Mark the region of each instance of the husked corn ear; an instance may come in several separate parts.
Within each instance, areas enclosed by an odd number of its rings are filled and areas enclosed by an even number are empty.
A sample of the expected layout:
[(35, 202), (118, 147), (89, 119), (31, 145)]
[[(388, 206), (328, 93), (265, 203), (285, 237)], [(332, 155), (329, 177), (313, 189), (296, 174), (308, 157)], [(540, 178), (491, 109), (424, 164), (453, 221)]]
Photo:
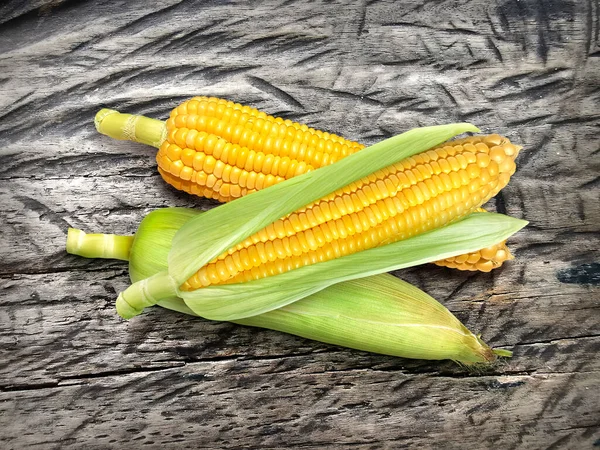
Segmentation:
[(221, 99), (205, 97), (195, 97), (174, 109), (166, 123), (167, 137), (160, 147), (156, 158), (160, 173), (168, 183), (181, 190), (221, 201), (228, 201), (292, 177), (334, 162), (365, 147), (332, 134), (313, 129), (305, 125), (273, 117), (252, 108)]
[(332, 259), (403, 239), (428, 231), (470, 214), (499, 192), (508, 182), (515, 169), (514, 159), (520, 149), (498, 135), (471, 137), (454, 141), (406, 159), (347, 186), (314, 203), (271, 224), (203, 267), (181, 287), (185, 290), (192, 290), (213, 284), (232, 283), (247, 281), (281, 273), (303, 266)]

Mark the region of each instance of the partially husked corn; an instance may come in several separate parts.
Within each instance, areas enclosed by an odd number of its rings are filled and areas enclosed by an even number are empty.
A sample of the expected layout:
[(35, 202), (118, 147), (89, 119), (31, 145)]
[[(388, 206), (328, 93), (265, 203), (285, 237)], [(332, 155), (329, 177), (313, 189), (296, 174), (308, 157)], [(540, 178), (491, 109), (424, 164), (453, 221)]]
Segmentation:
[(379, 171), (271, 224), (203, 267), (181, 287), (186, 291), (214, 284), (243, 282), (285, 272), (306, 265), (324, 261), (406, 238), (439, 227), (473, 212), (506, 185), (515, 170), (514, 160), (519, 149), (499, 135), (471, 137), (454, 141), (406, 159), (383, 170)]

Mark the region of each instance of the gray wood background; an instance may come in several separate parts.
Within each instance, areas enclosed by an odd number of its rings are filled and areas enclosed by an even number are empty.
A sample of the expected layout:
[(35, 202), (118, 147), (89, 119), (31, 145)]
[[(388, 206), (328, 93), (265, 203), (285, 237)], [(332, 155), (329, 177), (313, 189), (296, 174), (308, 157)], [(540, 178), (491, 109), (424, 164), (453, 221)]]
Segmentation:
[[(592, 449), (600, 446), (600, 138), (600, 6), (597, 0), (447, 0), (327, 2), (309, 1), (34, 1), (4, 1), (0, 7), (0, 447), (4, 449), (103, 448), (410, 448)], [(157, 176), (153, 148), (111, 140), (96, 133), (92, 120), (97, 109), (106, 106), (163, 119), (181, 101), (199, 93), (225, 97), (369, 144), (416, 126), (471, 120), (486, 132), (499, 132), (524, 146), (515, 177), (489, 207), (530, 221), (531, 225), (510, 241), (518, 259), (490, 274), (461, 273), (431, 266), (402, 271), (397, 274), (435, 296), (490, 344), (514, 350), (514, 357), (485, 371), (469, 372), (449, 362), (431, 363), (381, 356), (335, 347), (269, 331), (195, 319), (156, 308), (127, 323), (114, 314), (114, 296), (128, 284), (126, 263), (75, 258), (63, 250), (68, 225), (94, 232), (132, 233), (145, 213), (163, 206), (213, 207), (215, 203), (174, 191)]]

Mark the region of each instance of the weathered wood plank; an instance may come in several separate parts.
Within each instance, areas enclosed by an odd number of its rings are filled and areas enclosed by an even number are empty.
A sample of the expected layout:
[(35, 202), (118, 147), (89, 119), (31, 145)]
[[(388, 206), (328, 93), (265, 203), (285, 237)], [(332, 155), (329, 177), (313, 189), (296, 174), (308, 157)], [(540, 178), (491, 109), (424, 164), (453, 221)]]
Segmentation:
[[(391, 448), (404, 447), (437, 448), (442, 441), (444, 448), (482, 447), (482, 443), (503, 448), (544, 448), (554, 445), (564, 448), (586, 448), (598, 432), (599, 400), (595, 375), (591, 373), (460, 378), (401, 374), (396, 371), (339, 367), (336, 361), (324, 362), (300, 356), (273, 360), (233, 361), (192, 363), (181, 368), (165, 369), (115, 376), (74, 380), (59, 387), (0, 393), (0, 408), (14, 423), (3, 439), (10, 446), (15, 440), (39, 449), (60, 439), (62, 448), (138, 446), (192, 448), (269, 448), (336, 447)], [(47, 419), (42, 424), (36, 420), (41, 411)], [(168, 386), (165, 392), (157, 392), (157, 386)]]
[[(158, 310), (130, 322), (121, 321), (114, 313), (113, 299), (117, 292), (126, 286), (125, 268), (98, 272), (74, 271), (37, 275), (24, 275), (11, 279), (0, 279), (0, 287), (5, 294), (0, 319), (4, 326), (0, 333), (3, 361), (0, 365), (0, 388), (10, 389), (16, 386), (34, 386), (40, 383), (57, 383), (61, 380), (86, 374), (117, 371), (126, 372), (137, 368), (176, 364), (205, 359), (240, 357), (246, 358), (275, 357), (310, 352), (332, 351), (333, 347), (285, 336), (278, 333), (263, 332), (230, 324), (219, 324)], [(484, 338), (495, 345), (516, 349), (518, 356), (493, 369), (499, 373), (520, 373), (524, 371), (559, 372), (599, 370), (598, 363), (594, 357), (600, 342), (600, 330), (596, 321), (600, 306), (593, 297), (582, 298), (576, 308), (571, 300), (573, 294), (565, 292), (558, 295), (535, 296), (515, 298), (510, 294), (491, 294), (483, 300), (468, 301), (468, 297), (447, 303), (453, 312), (469, 327), (482, 333)], [(403, 365), (460, 374), (463, 370), (450, 364), (443, 366), (400, 361)], [(395, 358), (361, 356), (365, 363), (394, 364)], [(557, 352), (557, 348), (562, 349), (559, 355), (539, 360), (540, 352)], [(352, 364), (359, 364), (354, 355)]]
[[(598, 353), (600, 344), (600, 142), (598, 138), (600, 89), (600, 6), (597, 1), (514, 0), (325, 2), (267, 1), (258, 3), (181, 1), (143, 2), (6, 1), (0, 7), (0, 323), (0, 445), (4, 448), (100, 448), (144, 445), (149, 448), (323, 448), (459, 448), (589, 448), (600, 443)], [(90, 261), (64, 254), (65, 234), (69, 226), (100, 232), (132, 233), (145, 213), (163, 206), (213, 207), (215, 202), (192, 198), (167, 187), (156, 173), (153, 149), (100, 136), (93, 128), (94, 112), (105, 106), (164, 119), (177, 103), (198, 93), (225, 97), (369, 144), (417, 125), (471, 120), (487, 132), (499, 132), (524, 145), (513, 181), (491, 204), (490, 208), (529, 220), (531, 225), (510, 241), (518, 259), (492, 274), (466, 274), (435, 267), (414, 268), (397, 273), (445, 303), (466, 325), (494, 345), (514, 349), (515, 357), (485, 371), (471, 372), (447, 362), (409, 361), (339, 348), (273, 332), (190, 318), (158, 308), (128, 323), (114, 315), (113, 299), (128, 283), (126, 264), (110, 261)]]

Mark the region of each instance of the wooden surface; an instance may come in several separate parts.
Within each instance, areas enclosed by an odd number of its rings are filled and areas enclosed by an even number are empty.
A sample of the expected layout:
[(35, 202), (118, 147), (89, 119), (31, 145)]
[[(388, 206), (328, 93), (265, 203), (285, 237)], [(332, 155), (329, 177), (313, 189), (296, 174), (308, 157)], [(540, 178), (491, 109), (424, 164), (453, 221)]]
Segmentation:
[[(302, 2), (185, 1), (59, 1), (3, 1), (0, 16), (0, 448), (412, 448), (591, 449), (600, 446), (600, 141), (600, 86), (599, 2), (594, 0), (418, 1)], [(163, 205), (211, 207), (216, 204), (171, 190), (156, 173), (153, 148), (100, 137), (92, 125), (96, 110), (106, 106), (163, 119), (183, 99), (199, 94), (222, 96), (369, 144), (416, 126), (469, 120), (488, 132), (498, 132), (523, 145), (515, 177), (489, 207), (531, 221), (510, 243), (518, 258), (492, 274), (459, 273), (436, 267), (415, 268), (397, 273), (437, 298), (490, 344), (515, 351), (513, 358), (485, 371), (469, 372), (449, 362), (431, 363), (387, 357), (339, 348), (269, 331), (195, 319), (156, 308), (126, 323), (114, 311), (115, 294), (128, 285), (126, 263), (75, 258), (64, 251), (67, 226), (98, 232), (133, 233), (144, 214)]]

